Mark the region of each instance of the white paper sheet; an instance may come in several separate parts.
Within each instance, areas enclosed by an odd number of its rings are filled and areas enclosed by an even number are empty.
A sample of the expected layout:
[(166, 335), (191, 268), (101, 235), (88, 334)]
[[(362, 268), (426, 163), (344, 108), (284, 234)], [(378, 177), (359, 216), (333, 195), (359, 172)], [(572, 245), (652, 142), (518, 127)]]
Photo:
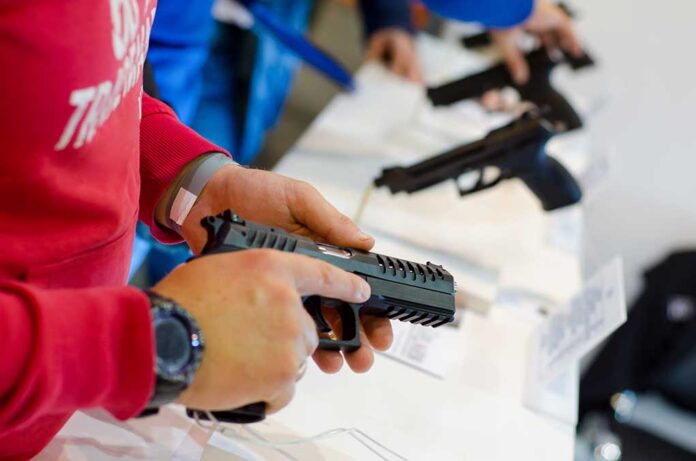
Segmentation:
[(376, 230), (423, 247), (448, 253), (475, 264), (496, 270), (504, 265), (527, 260), (540, 250), (545, 244), (547, 217), (541, 210), (537, 200), (520, 182), (510, 181), (495, 188), (469, 197), (460, 198), (455, 182), (449, 181), (412, 195), (403, 194), (391, 195), (387, 190), (376, 190), (365, 209), (362, 225), (369, 230)]
[(458, 354), (454, 352), (457, 348), (459, 331), (453, 326), (442, 326), (438, 328), (426, 328), (408, 323), (395, 321), (392, 325), (394, 336), (392, 347), (382, 355), (392, 358), (429, 374), (442, 378), (446, 376), (456, 362)]
[(530, 342), (530, 363), (531, 385), (547, 384), (574, 365), (586, 354), (599, 344), (626, 321), (626, 309), (622, 262), (617, 258), (604, 267), (584, 285), (582, 289), (565, 307), (550, 314), (540, 327)]

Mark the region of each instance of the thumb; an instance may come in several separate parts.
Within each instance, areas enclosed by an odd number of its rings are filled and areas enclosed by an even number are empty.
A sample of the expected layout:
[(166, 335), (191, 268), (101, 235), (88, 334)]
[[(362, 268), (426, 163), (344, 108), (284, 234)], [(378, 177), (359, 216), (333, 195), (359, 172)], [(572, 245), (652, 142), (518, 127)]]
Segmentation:
[(503, 58), (515, 83), (518, 85), (522, 85), (526, 84), (529, 78), (529, 68), (524, 55), (520, 49), (518, 48), (516, 44), (510, 44), (503, 49)]
[(324, 199), (314, 187), (306, 183), (298, 181), (294, 183), (288, 195), (290, 209), (295, 220), (306, 228), (318, 238), (330, 244), (368, 250), (374, 246), (374, 239), (365, 233), (349, 218), (341, 213)]
[(518, 85), (523, 85), (529, 80), (529, 68), (523, 53), (518, 44), (519, 30), (515, 29), (514, 30), (502, 31), (495, 35), (497, 47), (503, 58), (514, 81)]
[(387, 50), (387, 42), (381, 35), (377, 34), (370, 39), (367, 49), (366, 55), (368, 60), (379, 61), (383, 60)]

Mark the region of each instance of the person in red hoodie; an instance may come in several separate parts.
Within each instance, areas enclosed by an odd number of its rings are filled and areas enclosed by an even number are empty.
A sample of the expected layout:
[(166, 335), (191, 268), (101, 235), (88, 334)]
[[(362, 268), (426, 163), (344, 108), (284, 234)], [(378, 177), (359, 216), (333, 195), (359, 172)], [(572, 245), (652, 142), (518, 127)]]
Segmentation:
[[(77, 409), (104, 408), (121, 420), (139, 415), (147, 407), (177, 401), (192, 407), (215, 410), (234, 408), (257, 401), (267, 402), (269, 412), (277, 411), (291, 400), (298, 369), (309, 354), (325, 372), (338, 371), (344, 360), (339, 354), (317, 350), (316, 327), (301, 305), (301, 295), (319, 294), (357, 303), (369, 297), (369, 286), (359, 278), (321, 262), (296, 255), (259, 250), (201, 258), (176, 269), (149, 293), (125, 285), (136, 219), (144, 220), (159, 239), (170, 243), (183, 239), (197, 252), (206, 238), (198, 223), (203, 217), (231, 207), (244, 217), (340, 245), (369, 249), (374, 242), (307, 184), (265, 172), (244, 169), (234, 164), (224, 153), (178, 122), (171, 109), (142, 93), (142, 69), (155, 10), (155, 0), (0, 0), (0, 92), (2, 154), (0, 158), (0, 337), (4, 338), (0, 361), (0, 459), (27, 459), (40, 451)], [(354, 371), (366, 371), (373, 361), (371, 347), (386, 348), (391, 340), (389, 323), (381, 319), (365, 318), (365, 347), (345, 358)]]

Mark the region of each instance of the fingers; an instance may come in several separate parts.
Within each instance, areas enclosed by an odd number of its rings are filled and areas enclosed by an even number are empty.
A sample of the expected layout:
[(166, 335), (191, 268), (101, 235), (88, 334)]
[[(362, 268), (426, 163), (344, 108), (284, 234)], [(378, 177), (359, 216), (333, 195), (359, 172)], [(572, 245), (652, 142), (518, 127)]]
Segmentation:
[(387, 54), (388, 45), (388, 41), (383, 34), (377, 34), (370, 39), (367, 50), (366, 57), (367, 60), (378, 61), (383, 61)]
[(338, 352), (318, 349), (312, 357), (317, 365), (324, 373), (331, 374), (337, 373), (342, 368), (344, 360), (342, 355)]
[(389, 45), (391, 61), (390, 66), (390, 70), (395, 74), (406, 78), (410, 70), (410, 62), (412, 57), (404, 44), (395, 38), (389, 41)]
[(524, 85), (529, 80), (529, 69), (523, 53), (522, 54), (521, 50), (515, 45), (504, 48), (503, 53), (503, 58), (507, 65), (514, 80), (517, 85)]
[(319, 339), (315, 322), (302, 305), (300, 312), (302, 319), (301, 319), (303, 335), (302, 342), (303, 348), (300, 357), (309, 357), (316, 351), (319, 344)]
[(387, 319), (369, 315), (361, 316), (361, 323), (371, 346), (380, 351), (385, 351), (391, 347), (393, 339), (393, 332), (391, 322)]
[[(539, 0), (531, 17), (524, 25), (524, 29), (538, 36), (542, 43), (547, 49), (552, 50), (559, 46), (564, 50), (576, 57), (580, 57), (584, 54), (582, 47), (574, 28), (572, 20), (560, 7), (546, 0)], [(519, 39), (524, 30), (520, 26), (512, 29), (493, 31), (492, 34), (495, 44), (508, 68), (513, 79), (517, 85), (523, 85), (528, 81), (530, 71), (522, 50), (519, 46)]]
[(547, 1), (539, 1), (531, 19), (527, 22), (526, 27), (529, 31), (540, 36), (542, 42), (547, 49), (552, 49), (560, 45), (561, 48), (576, 57), (581, 57), (583, 54), (583, 50), (572, 20), (564, 10), (554, 3)]
[(357, 373), (363, 373), (369, 371), (374, 362), (374, 353), (371, 346), (379, 350), (385, 350), (389, 348), (393, 339), (393, 333), (389, 320), (372, 316), (365, 316), (361, 318), (360, 341), (363, 346), (355, 352), (345, 354), (345, 360), (353, 371)]
[(556, 51), (560, 48), (576, 57), (581, 57), (584, 53), (582, 45), (572, 23), (569, 18), (560, 20), (558, 27), (537, 34), (539, 39), (544, 47), (551, 52)]
[[(343, 356), (339, 351), (321, 350), (317, 350), (313, 356), (315, 362), (323, 372), (330, 374), (337, 373), (342, 368), (344, 361)], [(332, 329), (334, 338), (342, 338), (342, 326), (339, 313), (335, 309), (329, 308), (322, 308), (322, 314)]]
[(413, 40), (410, 34), (400, 29), (394, 28), (389, 28), (375, 34), (371, 39), (368, 47), (367, 58), (371, 60), (378, 60), (383, 62), (387, 65), (393, 73), (415, 82), (423, 82), (423, 76), (422, 71)]
[(407, 75), (407, 78), (413, 82), (419, 83), (423, 83), (425, 82), (422, 68), (417, 56), (414, 56), (411, 66)]
[[(324, 350), (318, 350), (314, 353), (313, 358), (321, 370), (327, 373), (336, 373), (341, 369), (345, 358), (345, 360), (353, 371), (357, 373), (362, 373), (366, 372), (371, 368), (374, 361), (374, 354), (371, 347), (371, 343), (363, 328), (361, 326), (359, 334), (361, 346), (357, 351), (349, 353), (343, 353), (343, 357), (340, 352)], [(338, 338), (341, 334), (340, 321), (337, 315), (330, 315), (327, 313), (326, 317)], [(381, 345), (387, 343), (384, 339)], [(391, 343), (391, 337), (387, 340)]]
[(298, 254), (280, 254), (288, 260), (286, 266), (290, 272), (294, 285), (301, 296), (317, 295), (328, 298), (338, 299), (352, 303), (362, 303), (369, 299), (371, 291), (369, 284), (363, 279), (326, 262)]
[(374, 353), (369, 344), (369, 340), (362, 327), (360, 330), (360, 343), (363, 345), (356, 351), (344, 354), (345, 359), (352, 371), (359, 373), (365, 373), (371, 368), (374, 362)]
[(557, 49), (557, 38), (555, 33), (551, 32), (545, 32), (540, 34), (539, 35), (539, 39), (543, 47), (549, 52), (553, 51), (553, 50)]
[(344, 353), (342, 357), (340, 352), (324, 350), (317, 350), (312, 357), (319, 367), (323, 372), (331, 374), (340, 371), (345, 360), (353, 371), (357, 373), (362, 373), (366, 372), (372, 367), (374, 360), (374, 353), (369, 345), (369, 341), (364, 331), (361, 328), (360, 335), (360, 339), (362, 346), (357, 351), (349, 353)]
[(341, 213), (325, 200), (313, 186), (300, 181), (294, 181), (290, 187), (288, 194), (289, 208), (292, 212), (294, 219), (309, 229), (327, 243), (364, 250), (370, 250), (374, 245), (374, 239), (365, 233), (349, 218)]
[(576, 57), (580, 57), (584, 54), (583, 49), (578, 36), (571, 20), (567, 16), (557, 31), (561, 47)]
[(418, 58), (417, 54), (410, 37), (404, 37), (403, 39), (397, 40), (394, 46), (392, 71), (413, 82), (422, 82), (423, 80), (422, 70)]
[(502, 99), (501, 92), (497, 90), (488, 91), (482, 95), (480, 102), (487, 111), (492, 112), (499, 111), (503, 109), (503, 103)]
[[(352, 353), (345, 354), (345, 359), (353, 371), (360, 373), (368, 371), (374, 362), (374, 355), (371, 347), (381, 351), (387, 350), (391, 346), (393, 335), (390, 320), (367, 315), (361, 317), (360, 341), (363, 346), (358, 350)], [(336, 373), (341, 369), (344, 359), (340, 353), (334, 351), (318, 350), (313, 354), (313, 358), (321, 370), (326, 373)], [(334, 310), (329, 309), (324, 311), (325, 317), (332, 327), (336, 335), (340, 338), (341, 332), (340, 318)]]
[(501, 55), (508, 68), (513, 79), (517, 85), (523, 85), (529, 80), (529, 68), (522, 50), (519, 48), (518, 39), (521, 33), (519, 29), (515, 28), (510, 30), (496, 31), (493, 35), (494, 40)]

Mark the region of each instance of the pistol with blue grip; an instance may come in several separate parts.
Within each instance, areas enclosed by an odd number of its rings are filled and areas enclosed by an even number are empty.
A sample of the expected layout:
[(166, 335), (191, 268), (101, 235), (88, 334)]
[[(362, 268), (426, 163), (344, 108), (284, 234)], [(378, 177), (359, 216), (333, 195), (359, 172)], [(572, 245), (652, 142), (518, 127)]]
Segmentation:
[[(433, 327), (438, 327), (454, 321), (456, 282), (447, 270), (431, 263), (421, 264), (374, 253), (315, 242), (305, 237), (287, 232), (281, 229), (246, 221), (229, 209), (218, 215), (203, 219), (202, 224), (208, 233), (208, 240), (200, 256), (254, 249), (271, 249), (304, 255), (325, 261), (364, 279), (371, 286), (371, 296), (365, 303), (348, 303), (341, 300), (312, 296), (303, 299), (304, 306), (315, 322), (320, 336), (319, 349), (350, 352), (360, 348), (360, 315), (367, 314)], [(218, 420), (236, 423), (248, 423), (262, 420), (265, 413), (265, 404), (257, 403), (236, 410), (213, 413)], [(334, 332), (322, 312), (322, 308), (335, 309), (341, 320), (341, 338), (326, 337)], [(188, 414), (206, 420), (206, 413), (190, 409)]]
[[(556, 133), (554, 126), (542, 116), (539, 111), (533, 110), (507, 125), (492, 131), (483, 139), (448, 151), (407, 167), (395, 167), (384, 169), (380, 177), (374, 180), (375, 187), (386, 187), (394, 194), (401, 192), (414, 193), (449, 180), (457, 181), (462, 176), (469, 173), (478, 173), (477, 180), (472, 187), (466, 188), (458, 184), (461, 196), (472, 194), (494, 187), (505, 179), (519, 178), (536, 195), (545, 211), (551, 211), (578, 203), (582, 198), (582, 191), (575, 179), (559, 161), (547, 155), (545, 145)], [(498, 174), (492, 179), (488, 179), (485, 173), (488, 168), (494, 168)]]

